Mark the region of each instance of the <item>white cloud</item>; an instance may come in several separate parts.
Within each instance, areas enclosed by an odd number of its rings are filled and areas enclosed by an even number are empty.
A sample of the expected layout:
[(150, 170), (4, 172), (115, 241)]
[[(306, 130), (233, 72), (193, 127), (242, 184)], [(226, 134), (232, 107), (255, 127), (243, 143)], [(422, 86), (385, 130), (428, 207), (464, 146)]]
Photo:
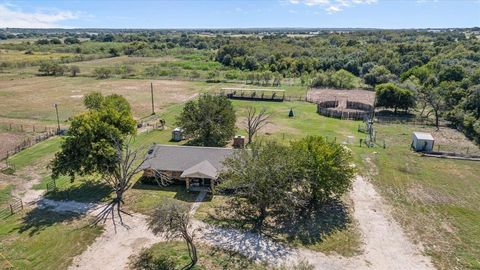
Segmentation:
[(80, 16), (78, 12), (66, 11), (59, 10), (47, 13), (45, 12), (35, 12), (31, 13), (25, 12), (19, 9), (14, 9), (13, 6), (9, 5), (0, 4), (0, 27), (23, 28), (44, 28), (65, 27), (58, 24), (63, 21), (78, 19)]
[(290, 5), (291, 4), (303, 4), (309, 6), (319, 6), (323, 8), (330, 14), (336, 13), (341, 11), (345, 8), (350, 7), (357, 5), (368, 4), (373, 4), (377, 2), (377, 0), (289, 0)]

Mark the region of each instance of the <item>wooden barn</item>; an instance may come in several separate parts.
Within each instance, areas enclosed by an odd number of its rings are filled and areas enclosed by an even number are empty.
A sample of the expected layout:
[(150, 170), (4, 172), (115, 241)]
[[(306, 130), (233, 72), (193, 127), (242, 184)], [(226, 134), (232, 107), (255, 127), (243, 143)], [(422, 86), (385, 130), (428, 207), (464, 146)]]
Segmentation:
[(228, 148), (208, 147), (186, 146), (158, 145), (153, 145), (149, 150), (147, 156), (147, 160), (143, 166), (144, 172), (144, 176), (149, 177), (153, 177), (157, 171), (165, 174), (173, 180), (184, 182), (187, 189), (196, 191), (201, 190), (213, 190), (215, 184), (218, 180), (219, 173), (223, 168), (223, 161), (234, 153), (235, 149)]

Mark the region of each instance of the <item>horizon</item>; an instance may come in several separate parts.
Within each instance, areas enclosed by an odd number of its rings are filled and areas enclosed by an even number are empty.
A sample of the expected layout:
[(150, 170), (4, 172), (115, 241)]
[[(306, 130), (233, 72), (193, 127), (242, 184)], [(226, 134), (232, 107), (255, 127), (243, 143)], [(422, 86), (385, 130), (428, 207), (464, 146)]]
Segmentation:
[(389, 1), (385, 0), (305, 0), (229, 1), (193, 1), (189, 0), (175, 1), (64, 1), (53, 0), (41, 1), (14, 1), (0, 0), (0, 28), (57, 29), (146, 29), (150, 30), (173, 29), (292, 29), (380, 29), (384, 30), (473, 28), (480, 26), (480, 0), (464, 0), (460, 1), (436, 0)]

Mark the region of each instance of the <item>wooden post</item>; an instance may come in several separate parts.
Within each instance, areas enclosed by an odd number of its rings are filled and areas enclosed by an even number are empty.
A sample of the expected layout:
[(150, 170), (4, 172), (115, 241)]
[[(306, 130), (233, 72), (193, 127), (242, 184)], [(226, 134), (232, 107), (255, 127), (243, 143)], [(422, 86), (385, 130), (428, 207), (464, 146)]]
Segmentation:
[(10, 209), (12, 216), (14, 213), (14, 212), (12, 204), (9, 204)]
[(153, 88), (153, 83), (151, 83), (151, 95), (152, 115), (156, 114), (155, 113), (154, 107), (154, 103)]
[(187, 192), (189, 190), (189, 186), (190, 182), (189, 184), (190, 179), (188, 178), (184, 179), (186, 180), (186, 186)]

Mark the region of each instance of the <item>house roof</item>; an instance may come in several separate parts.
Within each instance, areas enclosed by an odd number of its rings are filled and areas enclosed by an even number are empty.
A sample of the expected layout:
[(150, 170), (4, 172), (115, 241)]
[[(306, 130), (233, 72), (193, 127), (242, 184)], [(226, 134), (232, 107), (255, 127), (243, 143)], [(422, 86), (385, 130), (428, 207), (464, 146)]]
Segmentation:
[(417, 139), (422, 140), (427, 140), (432, 141), (434, 140), (433, 136), (429, 133), (423, 132), (414, 132), (413, 134)]
[[(185, 146), (159, 145), (153, 145), (148, 152), (146, 161), (142, 167), (143, 169), (152, 168), (157, 170), (178, 171), (184, 172), (189, 169), (193, 172), (197, 172), (216, 176), (223, 167), (223, 162), (227, 157), (232, 155), (237, 150), (229, 148), (209, 147)], [(212, 167), (216, 170), (214, 174), (213, 172)], [(206, 160), (208, 164), (204, 162)]]
[(217, 170), (209, 161), (205, 160), (185, 170), (181, 175), (181, 177), (200, 178), (205, 178), (216, 179), (218, 174)]

